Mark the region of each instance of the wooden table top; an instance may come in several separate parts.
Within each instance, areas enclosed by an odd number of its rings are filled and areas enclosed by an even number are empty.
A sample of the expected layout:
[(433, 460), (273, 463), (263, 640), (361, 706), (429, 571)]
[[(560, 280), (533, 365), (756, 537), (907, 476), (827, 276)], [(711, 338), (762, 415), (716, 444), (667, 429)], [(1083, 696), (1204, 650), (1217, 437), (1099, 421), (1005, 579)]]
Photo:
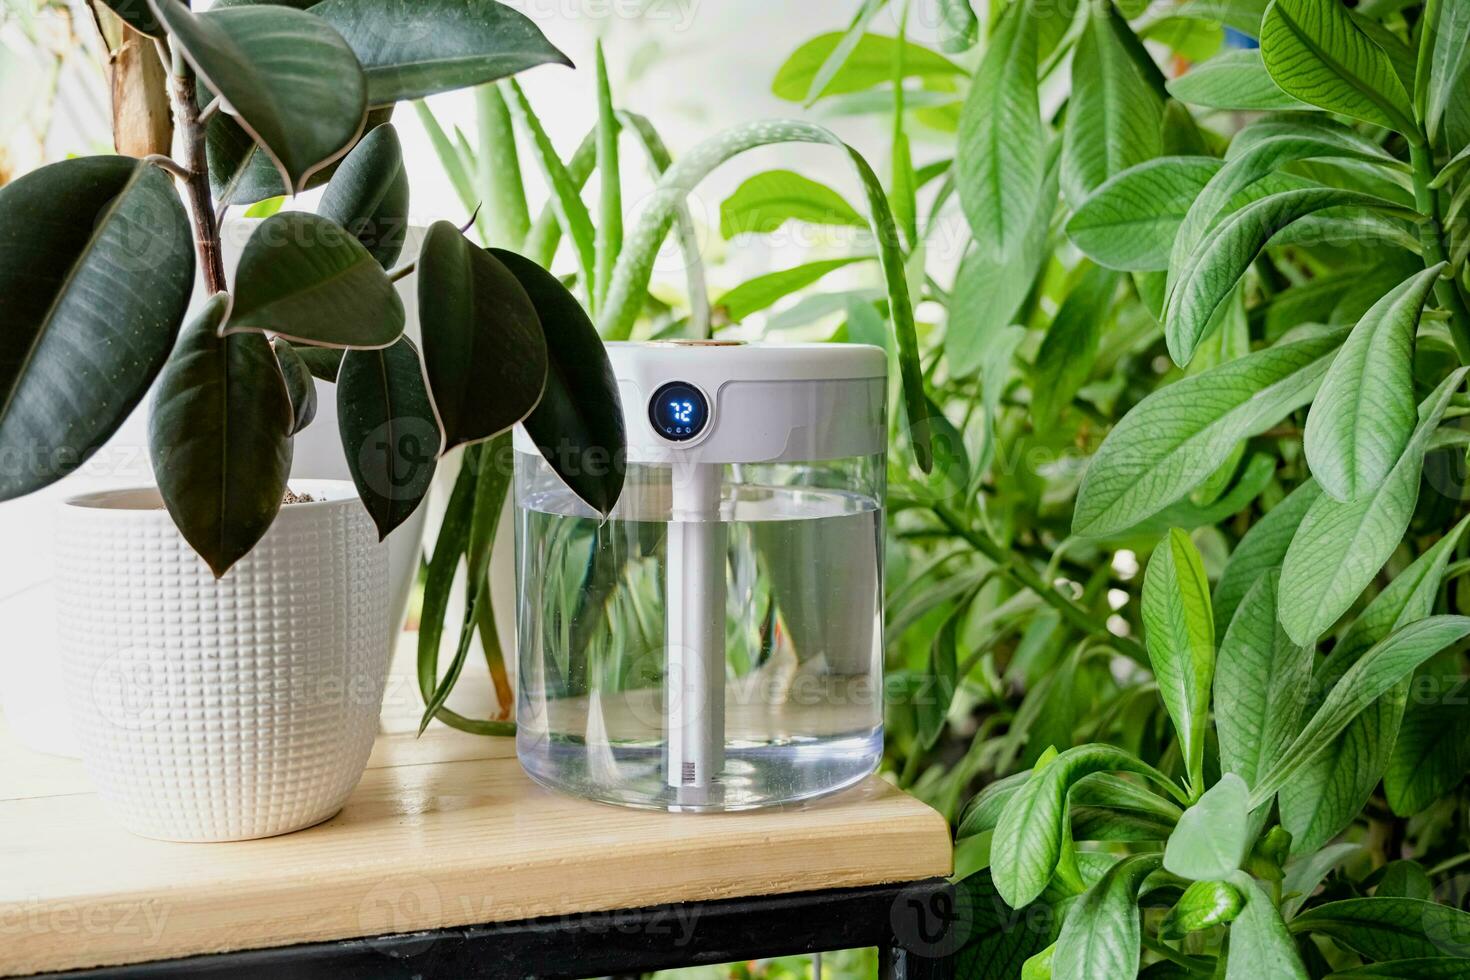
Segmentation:
[(716, 815), (671, 815), (611, 807), (558, 796), (535, 785), (519, 770), (511, 740), (479, 738), (436, 727), (417, 740), (405, 733), (380, 736), (365, 776), (341, 814), (315, 828), (275, 838), (226, 844), (171, 844), (134, 837), (108, 818), (79, 763), (27, 752), (0, 726), (0, 976), (173, 958), (187, 955), (678, 902), (782, 893), (922, 879), (951, 873), (950, 836), (942, 816), (877, 777), (828, 799), (789, 809)]

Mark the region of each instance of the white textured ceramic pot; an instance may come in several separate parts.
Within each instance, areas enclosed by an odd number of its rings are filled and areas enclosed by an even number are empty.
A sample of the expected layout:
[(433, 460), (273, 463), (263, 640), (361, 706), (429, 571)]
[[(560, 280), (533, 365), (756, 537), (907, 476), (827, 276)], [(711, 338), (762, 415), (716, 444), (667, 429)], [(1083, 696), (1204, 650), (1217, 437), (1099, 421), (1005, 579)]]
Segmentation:
[(100, 492), (73, 498), (60, 505), (56, 520), (56, 593), (66, 694), (87, 767), (104, 801), (127, 828), (143, 836), (178, 841), (240, 840), (287, 833), (326, 820), (340, 809), (366, 767), (377, 727), (389, 657), (387, 552), (349, 481), (292, 481), (292, 490), (314, 496), (315, 502), (288, 504), (254, 550), (218, 581), (179, 533), (154, 489)]

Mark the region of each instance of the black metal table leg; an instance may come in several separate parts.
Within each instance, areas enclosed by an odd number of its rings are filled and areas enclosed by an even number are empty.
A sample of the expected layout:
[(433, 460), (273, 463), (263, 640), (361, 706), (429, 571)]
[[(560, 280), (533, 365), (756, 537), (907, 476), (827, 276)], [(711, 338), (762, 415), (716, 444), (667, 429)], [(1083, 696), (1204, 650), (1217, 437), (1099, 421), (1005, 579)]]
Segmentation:
[(950, 980), (963, 928), (958, 928), (953, 887), (942, 878), (919, 882), (597, 912), (267, 949), (247, 950), (44, 976), (52, 980), (255, 980), (526, 980), (570, 980), (794, 954), (876, 946), (883, 950), (883, 977), (907, 980)]
[(901, 894), (893, 906), (891, 939), (880, 948), (880, 980), (953, 980), (955, 973), (955, 955), (966, 937), (957, 903), (955, 889), (945, 881), (923, 882)]

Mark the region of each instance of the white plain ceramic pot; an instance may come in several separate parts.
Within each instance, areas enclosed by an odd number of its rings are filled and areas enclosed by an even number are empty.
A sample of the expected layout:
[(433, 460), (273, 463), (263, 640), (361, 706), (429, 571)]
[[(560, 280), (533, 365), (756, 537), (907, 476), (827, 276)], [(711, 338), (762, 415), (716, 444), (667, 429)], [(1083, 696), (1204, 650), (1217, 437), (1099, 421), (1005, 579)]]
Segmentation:
[(358, 782), (373, 745), (388, 664), (388, 554), (349, 481), (293, 481), (293, 489), (316, 496), (316, 502), (284, 505), (272, 527), (255, 549), (218, 581), (178, 532), (154, 489), (98, 492), (61, 503), (56, 518), (56, 592), (65, 690), (87, 768), (105, 804), (128, 829), (143, 836), (176, 841), (226, 841), (271, 836), (308, 827), (335, 815)]

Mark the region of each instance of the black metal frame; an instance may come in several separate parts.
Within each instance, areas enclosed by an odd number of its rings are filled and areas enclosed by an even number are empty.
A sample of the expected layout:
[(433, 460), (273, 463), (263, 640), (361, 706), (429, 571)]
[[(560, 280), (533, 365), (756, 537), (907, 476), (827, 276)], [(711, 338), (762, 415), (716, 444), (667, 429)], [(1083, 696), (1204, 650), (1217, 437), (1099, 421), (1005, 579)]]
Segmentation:
[(282, 947), (214, 954), (42, 976), (50, 980), (241, 980), (261, 977), (277, 980), (572, 980), (803, 953), (875, 946), (881, 950), (881, 973), (886, 980), (952, 980), (955, 952), (964, 938), (953, 887), (944, 878), (924, 881), (848, 889), (684, 903)]

